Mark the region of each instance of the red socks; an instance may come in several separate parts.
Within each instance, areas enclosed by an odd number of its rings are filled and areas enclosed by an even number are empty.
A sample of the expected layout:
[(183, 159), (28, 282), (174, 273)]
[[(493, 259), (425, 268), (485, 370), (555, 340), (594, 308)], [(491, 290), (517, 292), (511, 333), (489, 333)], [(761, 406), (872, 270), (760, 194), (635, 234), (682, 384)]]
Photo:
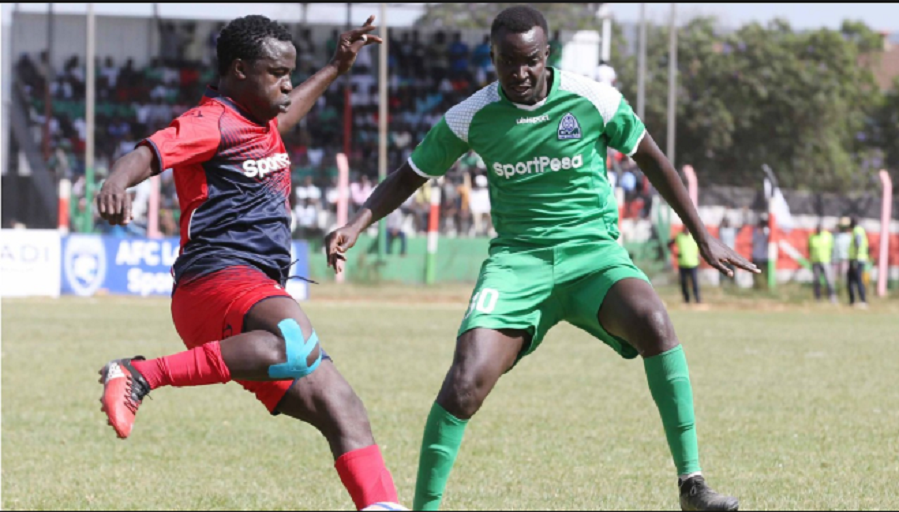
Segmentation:
[(398, 495), (391, 475), (385, 464), (378, 446), (372, 445), (364, 448), (345, 453), (336, 460), (335, 467), (342, 482), (351, 496), (358, 510), (379, 502), (385, 502), (398, 503)]
[[(230, 372), (222, 359), (220, 341), (214, 341), (192, 349), (162, 358), (144, 361), (132, 360), (131, 365), (142, 374), (152, 389), (164, 386), (186, 387), (229, 382), (231, 379)], [(373, 445), (342, 454), (335, 462), (335, 468), (358, 510), (379, 502), (398, 503), (398, 495), (391, 475), (385, 464), (378, 446)]]
[(197, 386), (220, 383), (225, 383), (231, 380), (230, 372), (222, 358), (220, 341), (212, 341), (196, 348), (161, 358), (143, 361), (135, 360), (131, 361), (132, 366), (142, 374), (149, 384), (152, 390), (162, 386), (173, 386), (178, 387)]

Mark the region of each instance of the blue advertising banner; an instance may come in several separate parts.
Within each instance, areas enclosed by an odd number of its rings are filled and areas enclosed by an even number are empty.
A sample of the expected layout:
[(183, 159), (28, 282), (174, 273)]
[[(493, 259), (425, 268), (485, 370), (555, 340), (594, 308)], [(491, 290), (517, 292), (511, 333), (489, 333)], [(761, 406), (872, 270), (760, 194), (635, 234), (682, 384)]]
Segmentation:
[[(176, 238), (153, 239), (143, 238), (122, 238), (105, 236), (76, 234), (62, 238), (62, 277), (61, 290), (63, 294), (86, 296), (102, 293), (149, 296), (170, 296), (173, 284), (171, 267), (178, 255), (180, 241)], [(295, 263), (291, 269), (291, 276), (299, 275), (304, 277), (308, 275), (308, 248), (305, 241), (294, 241), (292, 250)], [(287, 291), (298, 300), (305, 300), (308, 296), (308, 282), (293, 279), (288, 282)]]

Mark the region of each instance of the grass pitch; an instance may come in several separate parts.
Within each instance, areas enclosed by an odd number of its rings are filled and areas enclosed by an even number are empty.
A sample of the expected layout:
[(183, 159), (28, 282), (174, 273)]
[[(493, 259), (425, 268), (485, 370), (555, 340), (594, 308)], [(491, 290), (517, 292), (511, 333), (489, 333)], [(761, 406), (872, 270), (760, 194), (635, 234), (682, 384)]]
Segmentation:
[[(142, 354), (151, 358), (183, 350), (170, 319), (169, 300), (104, 297), (95, 299), (7, 300), (2, 302), (2, 509), (353, 509), (339, 481), (325, 441), (312, 427), (285, 417), (271, 418), (253, 396), (234, 385), (158, 390), (142, 405), (133, 434), (126, 442), (117, 439), (99, 409), (97, 371), (108, 359)], [(870, 312), (794, 301), (787, 304), (709, 291), (705, 299), (714, 305), (695, 310), (678, 304), (675, 290), (663, 291), (688, 357), (695, 394), (702, 466), (712, 487), (740, 497), (742, 509), (898, 509), (899, 503), (899, 307), (896, 300), (875, 303)], [(674, 469), (640, 361), (625, 361), (580, 330), (565, 324), (553, 329), (540, 349), (505, 377), (469, 426), (444, 502), (445, 509), (678, 509)], [(411, 506), (420, 440), (425, 418), (451, 360), (454, 335), (467, 305), (469, 286), (419, 290), (400, 287), (336, 287), (313, 287), (313, 300), (303, 304), (330, 355), (367, 405), (375, 433), (404, 503)]]

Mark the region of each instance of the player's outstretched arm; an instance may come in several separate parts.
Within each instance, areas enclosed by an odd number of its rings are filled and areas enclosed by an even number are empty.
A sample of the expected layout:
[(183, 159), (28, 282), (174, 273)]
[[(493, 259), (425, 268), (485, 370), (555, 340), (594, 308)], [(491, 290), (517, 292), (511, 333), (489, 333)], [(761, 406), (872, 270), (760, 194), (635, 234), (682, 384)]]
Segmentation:
[(661, 151), (647, 131), (640, 143), (633, 159), (666, 201), (670, 204), (685, 224), (696, 241), (702, 256), (710, 265), (729, 276), (733, 276), (733, 271), (726, 266), (728, 263), (742, 269), (757, 273), (761, 271), (753, 264), (709, 234), (698, 214), (679, 175), (667, 158)]
[(278, 116), (279, 132), (285, 133), (294, 127), (309, 111), (318, 99), (337, 77), (347, 72), (352, 66), (360, 49), (365, 46), (373, 44), (379, 44), (383, 42), (381, 38), (368, 33), (378, 28), (372, 24), (375, 18), (373, 14), (361, 27), (345, 32), (340, 36), (334, 56), (328, 64), (300, 85), (292, 90), (290, 94), (291, 103), (288, 111)]
[(113, 225), (127, 225), (131, 220), (131, 199), (127, 189), (137, 185), (151, 177), (156, 155), (149, 147), (142, 145), (121, 157), (114, 163), (109, 176), (105, 181), (97, 197), (97, 206), (101, 217)]
[(373, 224), (401, 206), (416, 190), (426, 183), (427, 179), (416, 173), (406, 161), (396, 172), (390, 175), (374, 189), (371, 195), (348, 223), (327, 235), (324, 243), (328, 264), (338, 273), (342, 271), (345, 259), (344, 253), (355, 244), (359, 234)]

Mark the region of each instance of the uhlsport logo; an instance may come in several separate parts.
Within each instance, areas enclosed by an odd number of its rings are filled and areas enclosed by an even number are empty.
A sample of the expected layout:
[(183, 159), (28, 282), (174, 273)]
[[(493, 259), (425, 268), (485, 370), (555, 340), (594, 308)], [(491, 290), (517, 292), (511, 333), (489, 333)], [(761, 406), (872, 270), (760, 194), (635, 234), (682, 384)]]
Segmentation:
[(99, 237), (79, 235), (68, 236), (63, 258), (64, 274), (69, 285), (75, 294), (81, 296), (91, 296), (100, 288), (106, 278), (106, 258), (104, 244)]
[(557, 172), (561, 170), (577, 169), (583, 166), (583, 156), (579, 154), (572, 157), (552, 158), (544, 156), (534, 158), (530, 160), (519, 162), (512, 164), (494, 163), (492, 167), (497, 176), (509, 179), (516, 175), (537, 174), (543, 173), (547, 171)]
[(266, 174), (284, 169), (289, 167), (291, 163), (288, 154), (284, 153), (280, 153), (269, 157), (257, 160), (247, 160), (243, 162), (242, 166), (245, 175), (249, 178), (256, 178), (254, 177), (264, 178)]
[(550, 121), (549, 115), (544, 114), (539, 116), (529, 117), (524, 117), (518, 118), (516, 124), (533, 124)]
[(577, 120), (574, 115), (569, 112), (561, 119), (557, 132), (559, 140), (577, 139), (581, 139), (581, 129)]

